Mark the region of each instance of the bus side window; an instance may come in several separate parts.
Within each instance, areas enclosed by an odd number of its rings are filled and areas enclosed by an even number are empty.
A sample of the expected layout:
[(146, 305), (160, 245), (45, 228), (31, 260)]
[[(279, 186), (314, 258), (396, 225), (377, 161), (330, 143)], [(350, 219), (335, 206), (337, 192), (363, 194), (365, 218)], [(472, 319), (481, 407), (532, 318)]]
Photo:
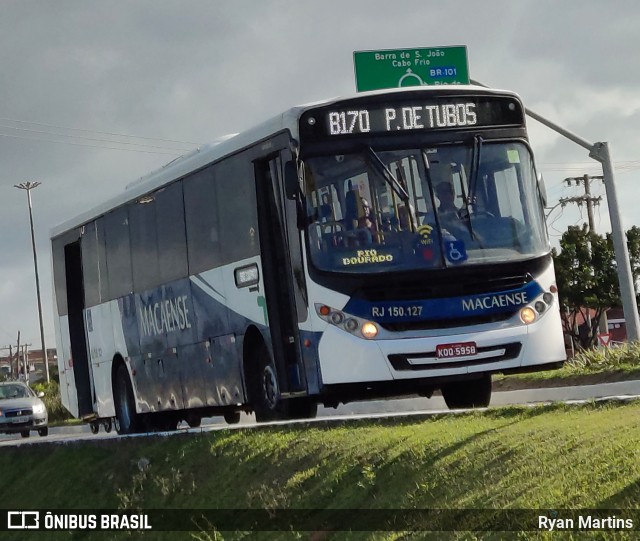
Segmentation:
[(162, 283), (186, 277), (188, 273), (185, 221), (182, 182), (177, 182), (157, 192), (156, 202), (157, 206), (156, 218), (157, 222), (160, 277)]
[(223, 264), (234, 262), (259, 254), (259, 244), (256, 193), (253, 164), (241, 154), (230, 158), (216, 164), (215, 181), (218, 193), (224, 194), (223, 203), (218, 207), (220, 230), (221, 258)]
[(160, 282), (160, 275), (158, 261), (158, 251), (156, 217), (156, 204), (154, 195), (143, 197), (129, 205), (130, 234), (132, 253), (133, 282), (136, 291), (140, 292), (157, 286)]
[(108, 291), (104, 231), (104, 221), (102, 217), (92, 222), (85, 224), (81, 240), (83, 279), (85, 295), (85, 305), (88, 307), (97, 305), (108, 300)]
[(218, 232), (219, 220), (217, 197), (213, 166), (212, 166), (184, 180), (183, 185), (185, 209), (187, 209), (185, 219), (188, 250), (189, 274), (195, 274), (221, 265), (220, 245)]
[(107, 214), (105, 218), (105, 234), (107, 250), (107, 258), (109, 293), (110, 299), (115, 299), (131, 293), (133, 289), (128, 213), (126, 207), (120, 207)]

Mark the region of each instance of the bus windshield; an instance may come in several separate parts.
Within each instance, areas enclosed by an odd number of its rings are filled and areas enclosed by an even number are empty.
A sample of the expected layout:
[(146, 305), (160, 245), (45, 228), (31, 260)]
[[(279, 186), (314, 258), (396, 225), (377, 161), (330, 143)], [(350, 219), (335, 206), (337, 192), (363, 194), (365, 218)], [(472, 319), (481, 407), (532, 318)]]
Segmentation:
[(526, 145), (520, 142), (476, 142), (472, 144), (451, 144), (408, 150), (378, 151), (368, 148), (359, 153), (312, 157), (305, 160), (305, 185), (308, 219), (308, 237), (312, 263), (318, 270), (345, 273), (369, 273), (403, 271), (477, 264), (487, 264), (531, 258), (547, 253), (549, 246), (531, 153)]

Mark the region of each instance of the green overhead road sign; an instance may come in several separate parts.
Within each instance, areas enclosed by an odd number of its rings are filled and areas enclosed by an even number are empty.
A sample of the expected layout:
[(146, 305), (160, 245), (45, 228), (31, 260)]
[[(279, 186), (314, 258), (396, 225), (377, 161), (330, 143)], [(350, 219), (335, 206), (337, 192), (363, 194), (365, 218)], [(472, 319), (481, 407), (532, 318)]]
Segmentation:
[(383, 50), (373, 51), (354, 51), (354, 67), (356, 79), (356, 87), (358, 92), (388, 88), (415, 86), (449, 84), (469, 84), (469, 75), (466, 46), (453, 46), (416, 49)]

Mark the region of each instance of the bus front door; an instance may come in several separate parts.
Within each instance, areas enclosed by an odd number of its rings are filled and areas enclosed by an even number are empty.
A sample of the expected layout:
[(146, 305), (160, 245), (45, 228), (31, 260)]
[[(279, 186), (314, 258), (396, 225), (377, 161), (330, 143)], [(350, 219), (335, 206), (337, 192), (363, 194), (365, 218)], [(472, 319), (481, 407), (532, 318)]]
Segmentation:
[(256, 162), (258, 220), (260, 235), (260, 247), (267, 311), (274, 357), (281, 393), (285, 396), (291, 396), (306, 390), (306, 381), (301, 359), (298, 327), (297, 286), (294, 282), (286, 215), (286, 201), (282, 194), (280, 178), (281, 172), (281, 160), (278, 155), (268, 160)]

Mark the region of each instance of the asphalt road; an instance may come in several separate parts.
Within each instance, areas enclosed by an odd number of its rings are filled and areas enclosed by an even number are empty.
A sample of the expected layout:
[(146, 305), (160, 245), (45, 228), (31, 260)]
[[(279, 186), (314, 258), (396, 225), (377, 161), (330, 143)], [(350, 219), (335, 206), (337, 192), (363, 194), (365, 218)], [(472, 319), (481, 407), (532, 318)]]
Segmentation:
[[(640, 380), (593, 385), (496, 392), (492, 395), (491, 407), (510, 405), (522, 405), (561, 401), (570, 403), (596, 399), (618, 399), (622, 400), (640, 398)], [(378, 401), (360, 402), (343, 405), (336, 409), (319, 408), (318, 417), (319, 421), (399, 415), (423, 415), (449, 413), (443, 400), (439, 395), (430, 399), (422, 398), (413, 398)], [(29, 438), (23, 438), (19, 435), (0, 435), (0, 447), (13, 447), (43, 443), (66, 442), (104, 438), (120, 438), (114, 431), (108, 434), (103, 429), (96, 435), (91, 434), (88, 425), (77, 425), (51, 428), (48, 437), (40, 437), (35, 430)], [(173, 433), (189, 432), (193, 433), (230, 428), (220, 416), (203, 420), (202, 427), (195, 429), (188, 429), (183, 423), (179, 430)], [(243, 415), (240, 423), (233, 428), (244, 427), (256, 424), (253, 415)], [(145, 434), (125, 437), (147, 437)]]

